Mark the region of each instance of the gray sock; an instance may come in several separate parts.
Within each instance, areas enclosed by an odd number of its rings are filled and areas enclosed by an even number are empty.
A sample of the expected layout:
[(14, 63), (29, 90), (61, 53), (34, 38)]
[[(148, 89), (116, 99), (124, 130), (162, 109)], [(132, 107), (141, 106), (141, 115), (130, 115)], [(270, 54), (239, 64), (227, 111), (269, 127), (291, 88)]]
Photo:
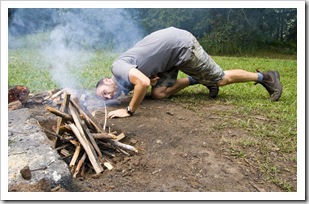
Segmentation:
[(189, 84), (192, 85), (198, 84), (199, 82), (191, 76), (186, 77), (189, 79)]
[(256, 74), (258, 74), (258, 78), (257, 82), (262, 82), (263, 78), (263, 74), (259, 72)]

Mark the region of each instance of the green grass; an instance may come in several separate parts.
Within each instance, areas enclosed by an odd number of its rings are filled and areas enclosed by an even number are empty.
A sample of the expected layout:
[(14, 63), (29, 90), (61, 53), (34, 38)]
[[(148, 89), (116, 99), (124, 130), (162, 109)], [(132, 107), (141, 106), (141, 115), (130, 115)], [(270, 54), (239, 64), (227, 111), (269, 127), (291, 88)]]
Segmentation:
[[(223, 57), (213, 56), (214, 60), (225, 70), (236, 69), (242, 69), (254, 72), (257, 67), (260, 71), (277, 70), (282, 74), (280, 78), (283, 88), (283, 92), (281, 98), (278, 102), (270, 102), (268, 93), (261, 85), (252, 83), (241, 83), (220, 87), (220, 92), (218, 97), (214, 102), (207, 98), (207, 91), (202, 85), (192, 86), (185, 89), (178, 93), (172, 100), (183, 105), (199, 113), (198, 109), (204, 104), (214, 103), (214, 105), (231, 105), (233, 108), (221, 110), (217, 110), (217, 115), (221, 116), (221, 122), (214, 127), (211, 131), (220, 131), (228, 129), (240, 129), (246, 132), (250, 137), (231, 138), (221, 142), (231, 156), (235, 156), (241, 160), (253, 158), (262, 175), (285, 191), (296, 191), (296, 183), (285, 178), (286, 175), (279, 171), (279, 169), (286, 168), (285, 165), (292, 165), (287, 167), (296, 176), (296, 168), (290, 166), (296, 166), (297, 140), (297, 65), (295, 57), (288, 57), (285, 59), (280, 56), (280, 59), (271, 58), (239, 57)], [(183, 73), (181, 77), (185, 77)], [(272, 156), (276, 153), (276, 157)]]
[[(57, 63), (57, 59), (48, 59), (43, 56), (41, 52), (35, 49), (11, 49), (9, 52), (8, 82), (10, 86), (17, 85), (23, 85), (29, 87), (31, 93), (58, 88), (63, 88), (60, 84), (53, 80), (52, 75), (57, 73), (55, 67), (59, 64), (63, 65), (68, 71), (71, 77), (78, 81), (79, 85), (80, 86), (87, 89), (93, 89), (100, 78), (105, 77), (111, 77), (110, 67), (116, 56), (116, 53), (97, 52), (82, 63), (77, 62), (75, 63), (70, 61), (61, 63)], [(77, 59), (89, 54), (86, 52), (74, 52), (73, 54), (77, 56)], [(71, 80), (68, 78), (64, 74), (60, 80), (66, 81)]]
[[(244, 137), (234, 140), (217, 141), (224, 146), (224, 151), (227, 151), (241, 161), (254, 161), (254, 165), (267, 180), (275, 184), (285, 191), (296, 191), (296, 184), (285, 178), (284, 168), (288, 168), (292, 175), (296, 175), (296, 167), (283, 167), (282, 164), (288, 163), (296, 166), (297, 138), (297, 85), (297, 66), (295, 56), (291, 56), (276, 58), (244, 57), (232, 57), (212, 56), (215, 61), (225, 70), (236, 69), (242, 69), (254, 72), (257, 67), (260, 71), (273, 70), (278, 70), (281, 74), (281, 82), (283, 86), (283, 93), (281, 99), (277, 102), (270, 102), (268, 92), (260, 85), (254, 85), (254, 83), (246, 83), (234, 84), (220, 88), (220, 92), (218, 98), (210, 101), (207, 96), (205, 87), (198, 85), (189, 87), (181, 91), (171, 98), (173, 102), (195, 111), (199, 114), (199, 108), (205, 104), (210, 104), (224, 106), (230, 105), (235, 108), (222, 110), (218, 109), (216, 115), (222, 118), (220, 123), (210, 131), (221, 131), (228, 128), (240, 129), (250, 135), (250, 137)], [(52, 80), (53, 68), (54, 64), (44, 59), (38, 50), (27, 48), (29, 49), (9, 49), (9, 56), (8, 79), (10, 85), (24, 85), (28, 87), (32, 93), (58, 88), (63, 88)], [(110, 66), (119, 53), (95, 52), (89, 60), (81, 64), (67, 63), (66, 67), (73, 76), (78, 79), (82, 87), (88, 89), (94, 89), (97, 82), (101, 77), (111, 77)], [(76, 56), (84, 56), (90, 53), (78, 52)], [(273, 157), (274, 151), (277, 155), (276, 159)], [(186, 77), (182, 72), (179, 77)], [(200, 117), (207, 117), (201, 114)], [(254, 154), (253, 150), (259, 154)], [(65, 78), (61, 80), (69, 80)]]

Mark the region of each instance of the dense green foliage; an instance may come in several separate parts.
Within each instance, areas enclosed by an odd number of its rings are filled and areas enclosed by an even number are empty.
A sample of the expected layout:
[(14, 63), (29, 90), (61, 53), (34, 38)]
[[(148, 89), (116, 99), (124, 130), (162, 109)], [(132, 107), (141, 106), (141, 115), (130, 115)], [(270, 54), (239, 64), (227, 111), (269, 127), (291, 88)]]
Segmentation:
[[(122, 44), (117, 38), (123, 38), (133, 33), (137, 33), (139, 38), (153, 31), (167, 27), (173, 26), (188, 30), (193, 33), (208, 52), (213, 55), (239, 54), (252, 53), (261, 50), (271, 50), (279, 53), (296, 54), (297, 28), (297, 10), (290, 8), (192, 8), (145, 8), (133, 9), (129, 9), (44, 9), (46, 10), (38, 9), (28, 10), (19, 17), (19, 19), (14, 21), (14, 17), (21, 13), (21, 9), (9, 9), (9, 20), (10, 30), (12, 34), (18, 32), (14, 28), (18, 25), (18, 31), (22, 31), (22, 33), (34, 33), (49, 30), (59, 25), (67, 25), (73, 18), (94, 26), (89, 29), (85, 28), (82, 34), (74, 36), (74, 40), (89, 48), (89, 46), (93, 48), (114, 48), (116, 44)], [(133, 44), (134, 39), (129, 39), (130, 44), (125, 44), (121, 45), (124, 49)], [(85, 34), (92, 36), (88, 39), (82, 39)], [(21, 19), (29, 23), (20, 23)], [(117, 26), (116, 30), (111, 30), (113, 26)], [(78, 27), (84, 27), (79, 22)], [(102, 43), (103, 39), (109, 43)]]
[(208, 52), (214, 54), (242, 54), (249, 51), (253, 52), (258, 50), (275, 49), (279, 51), (292, 53), (296, 51), (296, 18), (297, 13), (295, 9), (263, 9), (253, 8), (245, 9), (223, 8), (217, 9), (153, 9), (139, 10), (139, 15), (142, 24), (149, 33), (158, 29), (170, 26), (176, 26), (191, 31), (197, 37)]

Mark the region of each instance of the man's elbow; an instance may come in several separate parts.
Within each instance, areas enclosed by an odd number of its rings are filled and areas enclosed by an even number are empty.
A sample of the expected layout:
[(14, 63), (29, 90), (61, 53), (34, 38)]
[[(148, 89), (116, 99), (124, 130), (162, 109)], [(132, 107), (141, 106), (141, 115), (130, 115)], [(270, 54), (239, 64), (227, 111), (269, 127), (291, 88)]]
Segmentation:
[(150, 83), (150, 79), (146, 78), (148, 79), (141, 80), (141, 86), (145, 87), (149, 87), (151, 84)]

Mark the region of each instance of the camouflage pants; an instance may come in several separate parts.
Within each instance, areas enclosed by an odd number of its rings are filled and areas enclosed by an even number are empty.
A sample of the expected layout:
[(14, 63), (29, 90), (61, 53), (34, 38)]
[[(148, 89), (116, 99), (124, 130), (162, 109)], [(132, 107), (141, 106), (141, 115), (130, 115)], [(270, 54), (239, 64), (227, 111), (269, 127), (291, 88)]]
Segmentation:
[(193, 46), (188, 49), (191, 51), (191, 56), (190, 60), (186, 63), (168, 72), (161, 73), (158, 75), (160, 78), (157, 83), (157, 87), (165, 86), (169, 87), (173, 85), (177, 79), (177, 77), (179, 70), (191, 76), (195, 79), (201, 84), (208, 86), (215, 84), (223, 79), (224, 73), (221, 67), (215, 63), (212, 59), (204, 50), (198, 42), (194, 36), (192, 36)]

